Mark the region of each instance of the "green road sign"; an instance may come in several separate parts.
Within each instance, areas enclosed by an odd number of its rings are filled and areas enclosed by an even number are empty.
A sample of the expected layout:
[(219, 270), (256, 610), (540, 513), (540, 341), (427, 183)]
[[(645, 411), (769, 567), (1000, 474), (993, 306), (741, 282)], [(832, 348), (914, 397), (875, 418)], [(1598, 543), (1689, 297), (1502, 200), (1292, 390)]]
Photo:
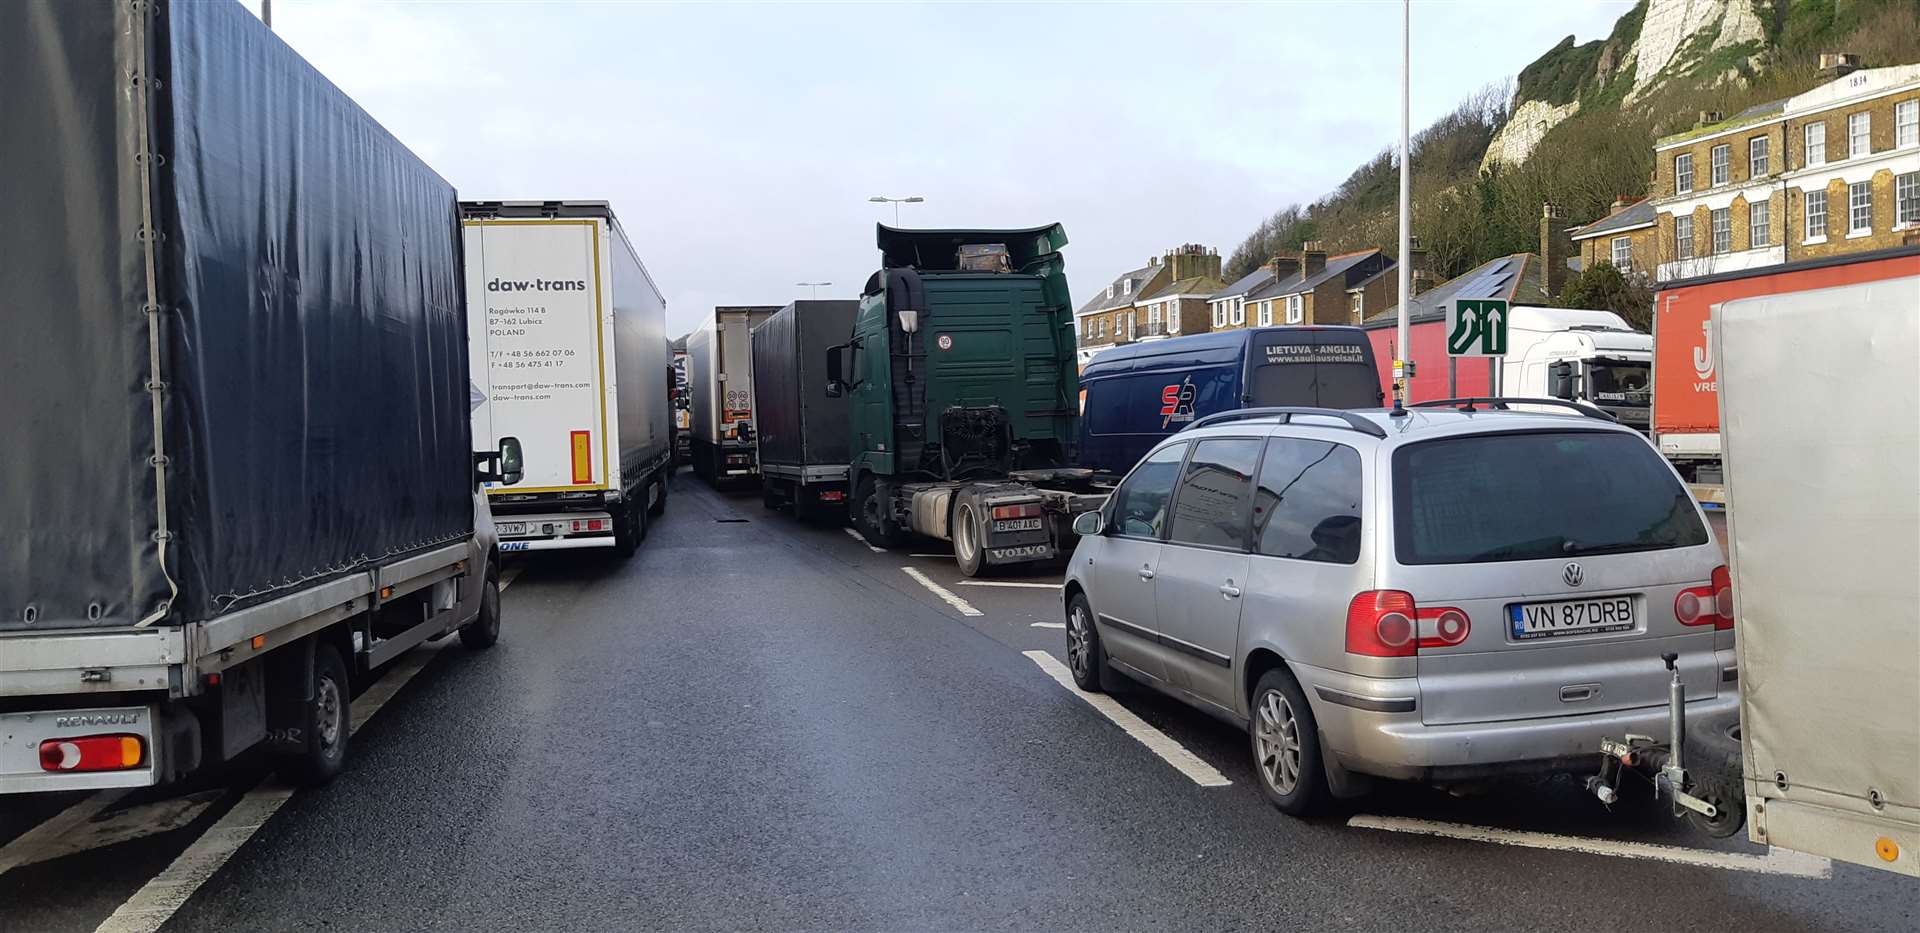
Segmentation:
[(1447, 352), (1450, 356), (1485, 357), (1506, 355), (1508, 345), (1507, 332), (1509, 312), (1508, 301), (1500, 299), (1455, 299), (1448, 303), (1446, 320)]

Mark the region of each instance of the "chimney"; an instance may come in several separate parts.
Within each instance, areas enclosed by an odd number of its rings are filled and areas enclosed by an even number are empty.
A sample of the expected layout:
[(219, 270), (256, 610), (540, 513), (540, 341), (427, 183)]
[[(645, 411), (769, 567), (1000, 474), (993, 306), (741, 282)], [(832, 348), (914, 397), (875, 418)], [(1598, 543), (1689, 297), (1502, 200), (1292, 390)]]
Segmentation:
[(1544, 267), (1542, 284), (1550, 298), (1557, 297), (1563, 289), (1568, 273), (1567, 260), (1572, 255), (1571, 241), (1566, 229), (1562, 210), (1556, 205), (1545, 203), (1543, 207), (1540, 230), (1540, 255)]
[(1302, 244), (1301, 263), (1304, 276), (1311, 276), (1318, 273), (1324, 269), (1326, 262), (1326, 254), (1322, 241), (1307, 241)]
[(1626, 195), (1618, 195), (1610, 205), (1609, 214), (1617, 212), (1637, 202), (1638, 198), (1631, 198)]
[(1282, 281), (1298, 273), (1302, 265), (1298, 258), (1275, 255), (1266, 267), (1273, 273), (1276, 281)]
[(1859, 69), (1860, 60), (1858, 55), (1847, 53), (1821, 53), (1817, 77), (1823, 80), (1836, 79)]
[(1221, 262), (1218, 252), (1198, 244), (1186, 244), (1174, 250), (1169, 251), (1171, 274), (1174, 281), (1204, 276), (1219, 279), (1221, 272)]
[[(1429, 288), (1434, 284), (1429, 261), (1429, 252), (1420, 242), (1418, 237), (1411, 237), (1408, 257), (1410, 289), (1415, 296)], [(1397, 286), (1397, 274), (1394, 282)]]
[(1724, 114), (1720, 111), (1701, 110), (1697, 112), (1696, 128), (1721, 122), (1724, 118)]

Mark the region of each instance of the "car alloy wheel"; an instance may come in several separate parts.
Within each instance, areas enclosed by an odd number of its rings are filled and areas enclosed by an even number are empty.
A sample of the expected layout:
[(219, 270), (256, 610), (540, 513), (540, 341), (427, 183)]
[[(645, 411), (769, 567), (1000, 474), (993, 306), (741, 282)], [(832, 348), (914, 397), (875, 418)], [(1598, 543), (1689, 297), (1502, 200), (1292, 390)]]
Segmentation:
[(1083, 605), (1076, 604), (1069, 611), (1067, 627), (1069, 641), (1068, 650), (1068, 663), (1077, 679), (1084, 680), (1089, 678), (1093, 661), (1090, 628), (1091, 623)]
[(1299, 723), (1287, 698), (1277, 691), (1269, 691), (1262, 696), (1258, 711), (1256, 733), (1259, 754), (1257, 764), (1263, 778), (1274, 791), (1283, 795), (1292, 793), (1301, 778), (1301, 750)]

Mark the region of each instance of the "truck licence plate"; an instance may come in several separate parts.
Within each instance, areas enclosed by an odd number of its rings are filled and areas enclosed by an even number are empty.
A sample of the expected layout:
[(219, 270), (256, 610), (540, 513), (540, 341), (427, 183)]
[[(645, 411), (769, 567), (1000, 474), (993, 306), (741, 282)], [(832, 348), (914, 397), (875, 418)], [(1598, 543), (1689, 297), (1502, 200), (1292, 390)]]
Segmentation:
[(1629, 596), (1610, 596), (1578, 600), (1510, 604), (1508, 608), (1512, 637), (1516, 640), (1530, 640), (1557, 636), (1633, 630), (1637, 625), (1633, 598)]
[(510, 523), (496, 523), (496, 531), (498, 535), (507, 536), (517, 536), (526, 534), (526, 523), (512, 522)]
[(1026, 518), (1025, 519), (997, 520), (993, 522), (992, 531), (996, 533), (1040, 530), (1042, 526), (1042, 518)]

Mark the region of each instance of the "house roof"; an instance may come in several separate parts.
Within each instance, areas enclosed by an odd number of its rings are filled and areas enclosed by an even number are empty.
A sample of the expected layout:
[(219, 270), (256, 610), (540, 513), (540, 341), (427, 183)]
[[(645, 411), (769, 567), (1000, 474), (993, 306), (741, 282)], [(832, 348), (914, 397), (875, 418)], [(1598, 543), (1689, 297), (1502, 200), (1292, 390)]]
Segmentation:
[(1393, 263), (1387, 263), (1379, 270), (1362, 278), (1349, 282), (1346, 289), (1352, 291), (1362, 289), (1376, 280), (1396, 272), (1397, 265)]
[[(1108, 288), (1099, 290), (1093, 298), (1076, 311), (1076, 315), (1082, 315), (1131, 306), (1144, 290), (1147, 283), (1166, 267), (1157, 264), (1150, 265), (1129, 271), (1114, 279)], [(1124, 284), (1130, 281), (1132, 285), (1131, 290)]]
[(1336, 276), (1343, 276), (1353, 267), (1379, 252), (1376, 248), (1330, 257), (1322, 269), (1310, 275), (1296, 274), (1263, 287), (1248, 295), (1249, 299), (1264, 299), (1308, 292)]
[(1193, 276), (1170, 283), (1163, 287), (1154, 290), (1151, 295), (1135, 296), (1140, 300), (1151, 300), (1167, 296), (1186, 295), (1202, 295), (1212, 298), (1225, 286), (1220, 279), (1210, 276)]
[[(1415, 296), (1410, 303), (1410, 321), (1421, 321), (1444, 317), (1447, 305), (1453, 298), (1504, 298), (1513, 304), (1545, 304), (1550, 299), (1541, 283), (1541, 259), (1533, 253), (1517, 253), (1491, 260), (1462, 275)], [(1398, 304), (1364, 318), (1363, 327), (1390, 326), (1397, 322)]]
[(1243, 296), (1271, 281), (1273, 277), (1272, 271), (1263, 265), (1225, 287), (1211, 296), (1212, 301)]
[(1659, 138), (1655, 144), (1656, 150), (1693, 139), (1712, 135), (1752, 123), (1765, 122), (1784, 113), (1789, 98), (1782, 98), (1752, 106), (1716, 123), (1696, 127)]
[(1636, 228), (1653, 224), (1656, 218), (1656, 211), (1650, 198), (1642, 200), (1584, 226), (1575, 228), (1569, 233), (1573, 240), (1587, 239), (1616, 231)]

